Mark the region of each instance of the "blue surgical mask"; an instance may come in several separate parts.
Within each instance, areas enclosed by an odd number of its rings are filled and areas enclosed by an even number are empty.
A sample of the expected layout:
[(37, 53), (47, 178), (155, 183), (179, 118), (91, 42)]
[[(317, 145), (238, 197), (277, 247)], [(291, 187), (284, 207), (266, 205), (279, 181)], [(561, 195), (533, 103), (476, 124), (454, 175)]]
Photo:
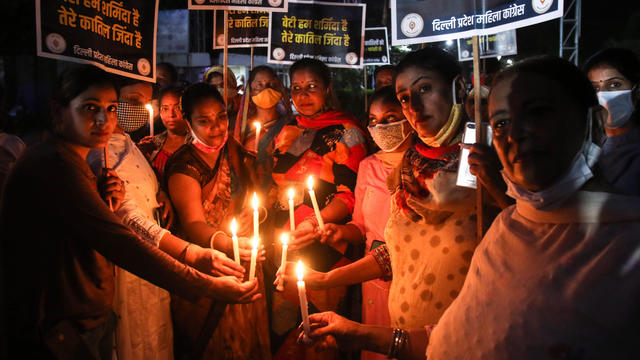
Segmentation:
[(619, 128), (628, 123), (634, 109), (632, 98), (632, 90), (621, 90), (619, 91), (599, 91), (597, 94), (598, 100), (600, 104), (607, 109), (608, 115), (604, 124), (606, 128)]
[(602, 149), (593, 143), (591, 131), (592, 126), (592, 109), (588, 110), (587, 134), (581, 148), (574, 158), (568, 171), (557, 181), (552, 185), (547, 188), (537, 192), (530, 191), (513, 182), (503, 169), (501, 173), (503, 178), (507, 185), (507, 195), (513, 198), (518, 202), (524, 202), (538, 210), (546, 211), (550, 211), (559, 207), (572, 195), (594, 176), (592, 170), (598, 159)]

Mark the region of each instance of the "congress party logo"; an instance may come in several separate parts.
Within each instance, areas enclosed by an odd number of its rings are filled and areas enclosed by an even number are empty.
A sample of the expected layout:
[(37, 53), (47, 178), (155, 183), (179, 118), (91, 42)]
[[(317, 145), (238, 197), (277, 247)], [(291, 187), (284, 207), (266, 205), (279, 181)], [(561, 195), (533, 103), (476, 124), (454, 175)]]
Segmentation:
[(535, 12), (539, 14), (542, 14), (548, 11), (552, 5), (553, 4), (553, 0), (532, 0), (532, 6)]
[(354, 52), (350, 52), (346, 54), (345, 59), (345, 60), (347, 64), (352, 65), (356, 64), (359, 59), (359, 58)]
[(137, 63), (137, 68), (140, 74), (144, 76), (145, 76), (149, 74), (151, 70), (151, 66), (149, 61), (148, 60), (144, 58), (140, 58)]
[(281, 5), (282, 1), (283, 0), (268, 0), (269, 5), (273, 7), (277, 7)]
[(59, 54), (65, 51), (66, 49), (66, 42), (64, 38), (59, 34), (55, 33), (51, 33), (49, 34), (48, 34), (45, 40), (46, 45), (49, 50), (54, 53)]
[(402, 19), (400, 27), (403, 34), (408, 37), (414, 37), (421, 33), (423, 29), (424, 25), (423, 18), (419, 14), (415, 13), (410, 13)]
[(279, 48), (275, 48), (272, 53), (274, 59), (279, 61), (284, 59), (285, 55), (285, 51), (282, 48), (278, 47)]

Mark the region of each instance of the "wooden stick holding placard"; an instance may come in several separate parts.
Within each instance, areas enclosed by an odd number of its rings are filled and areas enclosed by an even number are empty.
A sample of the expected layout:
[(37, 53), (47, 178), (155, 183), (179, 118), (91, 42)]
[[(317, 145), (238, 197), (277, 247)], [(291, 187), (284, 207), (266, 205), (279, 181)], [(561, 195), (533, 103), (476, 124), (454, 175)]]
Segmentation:
[(228, 108), (227, 99), (228, 90), (227, 88), (228, 68), (227, 70), (228, 64), (228, 11), (224, 10), (224, 35), (223, 66), (223, 93), (225, 108)]
[[(473, 56), (473, 68), (474, 90), (474, 114), (476, 134), (476, 143), (484, 143), (483, 139), (485, 135), (483, 129), (480, 106), (481, 102), (479, 55), (478, 36), (474, 35), (472, 38)], [(477, 220), (477, 238), (479, 243), (481, 241), (484, 233), (483, 210), (483, 197), (482, 195), (483, 191), (481, 183), (477, 178), (476, 185)]]

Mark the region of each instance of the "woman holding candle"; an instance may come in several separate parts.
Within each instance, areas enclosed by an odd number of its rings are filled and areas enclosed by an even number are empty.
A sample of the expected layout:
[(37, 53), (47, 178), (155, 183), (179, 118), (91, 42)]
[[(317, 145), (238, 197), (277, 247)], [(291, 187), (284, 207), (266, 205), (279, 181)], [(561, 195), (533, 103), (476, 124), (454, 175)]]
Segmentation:
[[(205, 296), (227, 301), (245, 302), (256, 298), (257, 282), (243, 284), (232, 278), (215, 278), (183, 264), (192, 249), (186, 246), (164, 252), (141, 239), (124, 225), (108, 207), (96, 189), (96, 180), (85, 160), (90, 149), (103, 148), (107, 143), (116, 125), (117, 93), (109, 75), (95, 66), (76, 66), (60, 75), (51, 100), (52, 132), (45, 141), (27, 150), (15, 166), (7, 182), (3, 201), (0, 228), (2, 238), (3, 294), (8, 334), (8, 358), (111, 358), (114, 326), (116, 321), (113, 311), (114, 279), (114, 264), (156, 284), (192, 300)], [(32, 260), (27, 267), (24, 262), (26, 255)], [(118, 210), (119, 202), (116, 198), (112, 205)]]
[(173, 87), (169, 87), (161, 90), (159, 96), (160, 119), (167, 130), (153, 137), (144, 137), (138, 144), (138, 146), (157, 172), (160, 180), (164, 179), (164, 169), (167, 161), (172, 154), (180, 147), (186, 143), (190, 142), (191, 138), (187, 124), (183, 117), (180, 105), (180, 98), (183, 92), (183, 88)]
[[(310, 174), (314, 176), (312, 187), (324, 222), (335, 222), (346, 221), (353, 211), (356, 174), (359, 162), (367, 154), (364, 135), (357, 125), (357, 119), (344, 111), (337, 110), (337, 101), (332, 90), (331, 73), (327, 66), (318, 60), (304, 59), (293, 64), (290, 69), (292, 101), (300, 115), (283, 127), (275, 140), (273, 178), (277, 192), (277, 201), (272, 208), (278, 236), (280, 231), (289, 231), (289, 189), (293, 188), (295, 230), (290, 239), (288, 249), (294, 258), (300, 256), (306, 264), (322, 271), (327, 271), (348, 262), (349, 247), (346, 242), (327, 245), (319, 242), (320, 231), (309, 194), (307, 181)], [(293, 284), (286, 284), (284, 293), (274, 293), (272, 324), (278, 354), (287, 354), (288, 358), (313, 358), (317, 356), (312, 352), (305, 353), (294, 344), (298, 310), (293, 310), (298, 298), (288, 296), (287, 287)], [(346, 294), (346, 286), (309, 294), (309, 305), (311, 309), (338, 309), (337, 304), (348, 305), (342, 300)]]
[[(228, 120), (223, 100), (216, 88), (209, 84), (199, 83), (187, 88), (182, 98), (182, 106), (185, 118), (190, 126), (193, 138), (192, 142), (179, 148), (167, 163), (165, 171), (169, 192), (179, 218), (181, 229), (188, 240), (204, 247), (211, 247), (233, 257), (233, 238), (227, 235), (235, 210), (243, 204), (242, 198), (248, 198), (237, 192), (239, 179), (245, 178), (244, 170), (236, 165), (243, 162), (233, 160), (239, 154), (228, 150), (234, 140), (228, 136)], [(270, 358), (267, 311), (264, 300), (248, 306), (237, 306), (203, 301), (193, 305), (174, 296), (172, 302), (177, 352), (190, 352), (200, 348), (205, 358), (225, 359), (230, 351), (238, 359)], [(240, 258), (245, 261), (251, 260), (252, 251), (249, 239), (243, 236), (252, 236), (252, 211), (246, 211), (237, 218)], [(264, 252), (260, 249), (259, 261), (264, 258)], [(261, 294), (264, 288), (261, 282)]]
[(258, 185), (266, 195), (272, 183), (273, 151), (274, 145), (273, 141), (291, 116), (291, 107), (288, 94), (283, 84), (271, 67), (262, 65), (253, 69), (249, 75), (248, 88), (248, 97), (249, 101), (247, 111), (246, 126), (242, 129), (244, 109), (240, 109), (236, 123), (237, 135), (245, 148), (256, 154), (256, 160), (254, 164), (256, 171)]
[(503, 176), (508, 184), (508, 191), (516, 200), (516, 204), (506, 209), (497, 217), (473, 256), (470, 272), (459, 295), (436, 324), (423, 324), (406, 332), (385, 328), (364, 327), (329, 313), (310, 316), (312, 324), (317, 321), (322, 328), (311, 332), (311, 336), (333, 335), (333, 344), (374, 348), (383, 353), (392, 350), (398, 359), (575, 359), (639, 359), (637, 320), (639, 305), (640, 266), (637, 255), (640, 226), (640, 203), (637, 197), (617, 194), (596, 166), (601, 150), (594, 142), (599, 137), (592, 124), (606, 117), (587, 78), (569, 61), (551, 57), (539, 57), (517, 63), (496, 75), (489, 98), (489, 117), (493, 132), (493, 143), (504, 167)]

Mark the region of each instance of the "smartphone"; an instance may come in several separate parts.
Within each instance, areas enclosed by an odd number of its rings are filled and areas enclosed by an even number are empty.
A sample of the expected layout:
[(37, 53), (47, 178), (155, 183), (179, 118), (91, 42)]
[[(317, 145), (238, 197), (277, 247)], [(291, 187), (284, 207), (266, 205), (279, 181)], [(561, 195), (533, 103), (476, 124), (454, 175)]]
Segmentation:
[[(462, 147), (461, 151), (456, 185), (461, 187), (476, 188), (477, 186), (476, 181), (477, 181), (476, 177), (470, 173), (470, 169), (468, 161), (470, 150)], [(462, 142), (465, 144), (474, 144), (476, 141), (476, 127), (474, 122), (466, 122)], [(485, 139), (488, 146), (491, 146), (492, 142), (492, 133), (491, 128), (488, 123), (481, 123), (484, 128)]]

